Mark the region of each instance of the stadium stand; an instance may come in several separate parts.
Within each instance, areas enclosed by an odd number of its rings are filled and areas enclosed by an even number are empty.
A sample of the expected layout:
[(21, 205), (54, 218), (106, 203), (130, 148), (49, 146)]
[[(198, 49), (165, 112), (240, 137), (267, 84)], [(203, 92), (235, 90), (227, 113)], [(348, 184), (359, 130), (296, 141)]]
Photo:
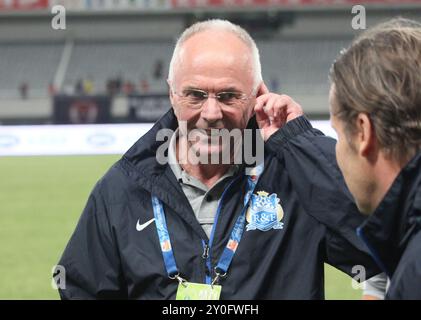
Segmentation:
[[(113, 12), (108, 6), (99, 10), (83, 6), (81, 1), (77, 6), (71, 1), (59, 0), (69, 8), (68, 29), (62, 32), (51, 29), (51, 16), (45, 12), (26, 14), (0, 13), (0, 71), (0, 123), (6, 124), (31, 123), (50, 123), (52, 114), (52, 95), (57, 92), (72, 95), (79, 92), (78, 88), (82, 85), (84, 94), (100, 94), (109, 93), (109, 83), (117, 79), (130, 90), (118, 90), (112, 102), (112, 114), (122, 121), (127, 117), (129, 104), (126, 96), (127, 92), (166, 94), (168, 89), (165, 81), (175, 39), (184, 27), (195, 21), (215, 17), (229, 19), (249, 29), (260, 48), (264, 81), (271, 90), (288, 94), (302, 104), (306, 113), (313, 118), (328, 118), (328, 69), (341, 48), (347, 46), (357, 31), (350, 27), (351, 14), (348, 9), (330, 10), (327, 6), (314, 11), (301, 9), (295, 0), (298, 10), (266, 10), (262, 7), (258, 10), (228, 11), (200, 11), (194, 12), (183, 5), (184, 10), (171, 12), (168, 6), (163, 6), (161, 11), (143, 11), (123, 10)], [(419, 19), (419, 6), (390, 10), (386, 4), (370, 11), (368, 26), (397, 15), (401, 15), (414, 19)], [(161, 72), (157, 78), (155, 67), (160, 63)], [(149, 1), (158, 5), (160, 1)], [(135, 2), (141, 6), (142, 1)]]
[(166, 91), (166, 70), (163, 77), (156, 82), (152, 75), (155, 63), (159, 60), (164, 61), (165, 66), (168, 66), (171, 56), (172, 46), (171, 42), (137, 41), (110, 41), (108, 42), (79, 42), (75, 43), (65, 79), (65, 83), (75, 83), (78, 79), (88, 77), (94, 75), (94, 82), (98, 86), (97, 90), (104, 91), (107, 80), (120, 76), (126, 81), (130, 81), (138, 85), (142, 79), (147, 79), (151, 86), (151, 91), (162, 93)]
[[(92, 80), (95, 93), (105, 93), (108, 80), (120, 76), (124, 82), (129, 81), (133, 83), (137, 92), (145, 92), (142, 88), (142, 81), (148, 81), (148, 93), (166, 93), (167, 87), (165, 80), (173, 46), (172, 41), (152, 41), (148, 40), (138, 41), (113, 41), (89, 42), (83, 41), (74, 43), (69, 62), (65, 72), (62, 88), (65, 92), (72, 94), (79, 80), (88, 78)], [(322, 113), (326, 111), (326, 99), (328, 88), (327, 72), (332, 61), (340, 49), (348, 44), (349, 39), (328, 39), (282, 39), (257, 41), (261, 53), (263, 74), (266, 82), (274, 90), (287, 93), (295, 97), (299, 101), (304, 101), (309, 112)], [(30, 99), (43, 98), (48, 98), (48, 87), (53, 81), (59, 65), (64, 47), (64, 43), (2, 43), (0, 47), (0, 54), (4, 57), (0, 61), (0, 68), (5, 71), (0, 74), (0, 94), (3, 99), (18, 98), (20, 84), (27, 82)], [(163, 61), (163, 72), (161, 78), (157, 79), (153, 77), (154, 67), (157, 61)], [(8, 103), (27, 104), (27, 102), (19, 101)]]
[(0, 96), (3, 98), (19, 97), (19, 88), (23, 83), (27, 83), (28, 88), (31, 97), (36, 98), (48, 96), (48, 88), (53, 79), (60, 60), (63, 48), (63, 43), (44, 43), (40, 42), (34, 43), (9, 43), (0, 43), (0, 71)]
[[(163, 78), (155, 82), (152, 76), (154, 64), (158, 60), (162, 60), (167, 69), (171, 56), (172, 42), (115, 42), (85, 43), (75, 43), (65, 80), (66, 83), (75, 83), (78, 79), (94, 75), (99, 90), (104, 90), (107, 79), (120, 75), (137, 84), (145, 75), (151, 83), (151, 91), (162, 93), (166, 91), (166, 70)], [(274, 77), (278, 78), (280, 89), (288, 92), (301, 93), (314, 93), (327, 88), (327, 71), (337, 52), (350, 41), (344, 40), (317, 39), (319, 40), (297, 40), (257, 41), (261, 52), (263, 73), (267, 81)]]

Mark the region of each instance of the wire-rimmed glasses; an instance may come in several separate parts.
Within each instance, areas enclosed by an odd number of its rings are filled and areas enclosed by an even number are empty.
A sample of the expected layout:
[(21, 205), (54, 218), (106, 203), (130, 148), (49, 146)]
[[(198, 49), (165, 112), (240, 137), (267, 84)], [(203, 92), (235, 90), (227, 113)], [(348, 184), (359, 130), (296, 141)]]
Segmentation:
[(180, 97), (180, 102), (182, 106), (193, 109), (200, 109), (203, 105), (209, 98), (213, 98), (217, 100), (219, 104), (231, 108), (240, 108), (245, 105), (247, 101), (253, 96), (253, 91), (249, 96), (244, 93), (236, 91), (224, 91), (213, 94), (211, 94), (206, 91), (198, 89), (186, 89), (181, 92), (177, 92), (173, 90), (173, 93), (179, 97)]

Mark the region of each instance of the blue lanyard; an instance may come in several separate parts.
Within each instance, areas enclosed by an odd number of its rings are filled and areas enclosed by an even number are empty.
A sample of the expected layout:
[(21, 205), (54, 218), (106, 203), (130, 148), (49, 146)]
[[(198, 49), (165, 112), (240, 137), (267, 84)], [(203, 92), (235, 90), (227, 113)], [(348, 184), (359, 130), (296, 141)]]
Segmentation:
[(166, 269), (169, 277), (172, 278), (178, 274), (178, 269), (176, 265), (175, 258), (173, 252), (169, 235), (166, 222), (165, 215), (162, 203), (156, 196), (152, 196), (152, 203), (154, 214), (156, 227), (158, 234), (161, 249)]
[[(244, 206), (233, 228), (229, 239), (220, 258), (215, 270), (217, 276), (212, 283), (217, 282), (218, 278), (226, 275), (242, 237), (245, 225), (245, 215), (251, 196), (253, 193), (259, 177), (263, 169), (263, 163), (255, 168), (254, 175), (250, 175), (247, 180), (246, 193), (244, 199)], [(155, 196), (152, 196), (152, 203), (157, 231), (164, 262), (168, 276), (172, 279), (178, 278), (180, 282), (179, 272), (174, 256), (170, 239), (166, 222), (164, 210), (162, 202)]]

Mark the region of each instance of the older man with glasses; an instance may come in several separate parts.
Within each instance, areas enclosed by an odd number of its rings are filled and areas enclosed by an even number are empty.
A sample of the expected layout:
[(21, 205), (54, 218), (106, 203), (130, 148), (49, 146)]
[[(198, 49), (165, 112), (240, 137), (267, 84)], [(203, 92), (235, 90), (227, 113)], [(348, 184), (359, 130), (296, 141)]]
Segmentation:
[[(201, 299), (324, 299), (324, 262), (328, 263), (352, 275), (356, 265), (363, 268), (367, 277), (378, 271), (353, 230), (362, 220), (345, 186), (335, 161), (334, 141), (313, 128), (303, 114), (301, 107), (290, 97), (269, 92), (262, 80), (259, 52), (254, 41), (245, 30), (227, 21), (211, 20), (198, 23), (185, 30), (177, 42), (170, 65), (168, 81), (170, 100), (173, 108), (114, 165), (95, 187), (74, 233), (60, 261), (66, 272), (66, 289), (60, 289), (61, 298)], [(240, 149), (233, 148), (232, 139), (218, 139), (233, 131), (240, 131)], [(235, 160), (235, 155), (258, 151), (255, 163)], [(229, 157), (223, 161), (221, 154), (228, 149)], [(162, 133), (169, 131), (168, 140), (162, 141)]]

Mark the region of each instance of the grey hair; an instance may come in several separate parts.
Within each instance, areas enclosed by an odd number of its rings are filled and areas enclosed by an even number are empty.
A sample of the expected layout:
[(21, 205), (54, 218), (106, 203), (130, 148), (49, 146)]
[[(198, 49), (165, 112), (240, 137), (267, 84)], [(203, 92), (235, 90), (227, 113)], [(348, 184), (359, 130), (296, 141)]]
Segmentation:
[(168, 81), (173, 84), (175, 76), (174, 73), (175, 66), (180, 56), (180, 53), (183, 43), (194, 35), (204, 31), (213, 30), (224, 31), (232, 33), (245, 43), (251, 50), (253, 63), (253, 90), (256, 91), (258, 87), (262, 82), (262, 75), (259, 51), (254, 40), (252, 38), (248, 32), (241, 27), (232, 23), (227, 20), (217, 19), (212, 19), (200, 22), (194, 24), (185, 30), (178, 39), (175, 46), (169, 67)]

